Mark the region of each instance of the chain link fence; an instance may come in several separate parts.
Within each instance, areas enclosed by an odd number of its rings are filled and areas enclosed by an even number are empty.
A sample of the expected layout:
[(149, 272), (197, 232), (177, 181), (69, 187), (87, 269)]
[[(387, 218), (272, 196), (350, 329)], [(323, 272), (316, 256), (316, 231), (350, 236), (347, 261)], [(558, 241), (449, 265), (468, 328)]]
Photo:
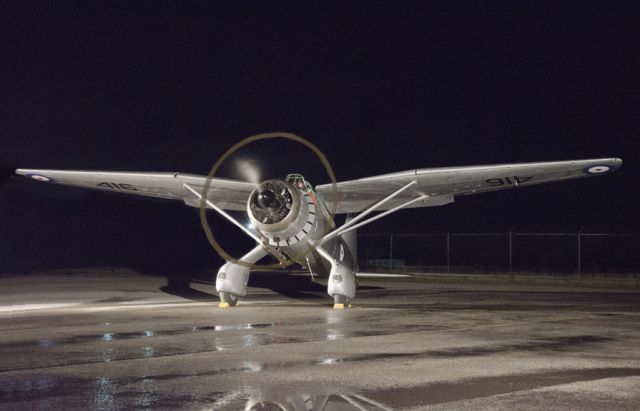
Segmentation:
[(543, 274), (566, 275), (614, 275), (640, 273), (640, 234), (574, 233), (531, 233), (507, 232), (503, 233), (442, 233), (420, 234), (358, 234), (358, 256), (361, 269), (371, 271), (479, 274)]

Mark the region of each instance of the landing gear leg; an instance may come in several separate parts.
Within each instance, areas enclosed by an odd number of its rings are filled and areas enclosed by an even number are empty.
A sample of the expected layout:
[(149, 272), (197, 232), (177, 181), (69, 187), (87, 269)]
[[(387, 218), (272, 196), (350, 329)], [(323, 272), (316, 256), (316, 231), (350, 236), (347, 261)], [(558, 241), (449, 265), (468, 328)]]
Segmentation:
[(244, 264), (235, 263), (230, 261), (224, 264), (220, 269), (216, 278), (216, 289), (220, 298), (219, 308), (227, 308), (236, 306), (238, 301), (238, 297), (245, 296), (247, 291), (247, 286), (250, 273), (250, 266), (258, 261), (267, 254), (263, 247), (259, 245), (240, 259)]

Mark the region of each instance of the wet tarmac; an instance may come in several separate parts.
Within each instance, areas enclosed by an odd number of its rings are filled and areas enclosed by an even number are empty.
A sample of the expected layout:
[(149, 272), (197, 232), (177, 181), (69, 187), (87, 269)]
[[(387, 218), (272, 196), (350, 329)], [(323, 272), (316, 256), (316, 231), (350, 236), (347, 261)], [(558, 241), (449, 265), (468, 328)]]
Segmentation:
[(280, 410), (493, 409), (640, 409), (640, 293), (499, 286), (437, 285), (405, 280), (364, 280), (352, 310), (333, 310), (323, 288), (298, 277), (256, 273), (249, 296), (234, 309), (218, 309), (212, 284), (191, 281), (190, 287), (168, 288), (166, 278), (145, 276), (123, 270), (92, 270), (0, 277), (0, 409), (169, 409)]

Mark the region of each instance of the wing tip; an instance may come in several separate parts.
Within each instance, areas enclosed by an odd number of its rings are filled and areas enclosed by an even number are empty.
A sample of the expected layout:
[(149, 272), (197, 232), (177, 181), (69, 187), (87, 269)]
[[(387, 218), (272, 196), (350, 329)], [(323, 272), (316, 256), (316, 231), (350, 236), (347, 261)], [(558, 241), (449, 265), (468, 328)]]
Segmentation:
[(18, 175), (26, 177), (37, 174), (41, 174), (45, 173), (45, 170), (29, 169), (15, 169), (15, 174)]
[(611, 158), (605, 158), (601, 159), (587, 160), (588, 161), (582, 171), (583, 175), (594, 175), (605, 174), (610, 173), (615, 171), (622, 166), (623, 162), (622, 158), (616, 157)]
[(623, 159), (619, 157), (614, 157), (610, 159), (611, 166), (615, 169), (612, 171), (614, 171), (619, 168), (623, 165)]
[(32, 179), (41, 182), (54, 182), (47, 170), (23, 169), (17, 169), (13, 172), (17, 175)]

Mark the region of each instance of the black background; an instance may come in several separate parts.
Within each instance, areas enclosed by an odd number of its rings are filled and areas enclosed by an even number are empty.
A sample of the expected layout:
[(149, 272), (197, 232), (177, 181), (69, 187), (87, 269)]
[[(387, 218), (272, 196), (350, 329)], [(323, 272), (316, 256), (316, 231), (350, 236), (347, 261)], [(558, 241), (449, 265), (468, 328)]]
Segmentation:
[[(206, 174), (215, 160), (237, 140), (256, 133), (285, 130), (307, 137), (327, 154), (339, 180), (423, 167), (622, 156), (626, 163), (615, 175), (461, 198), (448, 207), (405, 211), (366, 227), (365, 232), (380, 233), (540, 231), (638, 233), (638, 178), (639, 60), (638, 9), (633, 2), (355, 2), (343, 3), (267, 2), (153, 2), (30, 3), (4, 1), (0, 7), (0, 161), (6, 178), (14, 168), (38, 168), (173, 171)], [(15, 178), (5, 179), (2, 195), (2, 261), (30, 261), (32, 266), (129, 265), (151, 271), (184, 267), (217, 266), (221, 261), (209, 247), (200, 228), (196, 210), (171, 202), (153, 201), (44, 185)], [(329, 181), (320, 164), (307, 151), (288, 142), (250, 146), (226, 164), (225, 175), (239, 178), (233, 163), (239, 158), (252, 160), (266, 177), (299, 171), (317, 185)], [(229, 225), (212, 216), (214, 229), (232, 251), (239, 252), (251, 245)]]

